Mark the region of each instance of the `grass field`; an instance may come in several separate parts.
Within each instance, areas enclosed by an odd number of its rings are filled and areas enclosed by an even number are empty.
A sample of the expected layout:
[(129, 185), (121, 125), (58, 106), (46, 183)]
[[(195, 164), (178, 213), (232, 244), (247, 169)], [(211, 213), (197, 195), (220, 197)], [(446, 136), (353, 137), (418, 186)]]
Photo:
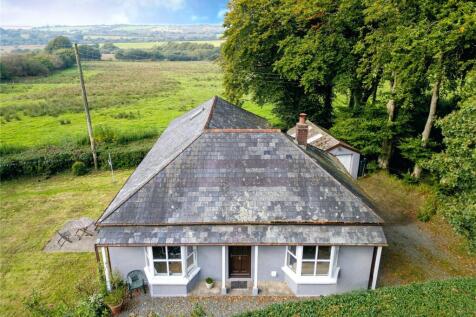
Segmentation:
[[(134, 132), (152, 128), (162, 131), (172, 119), (216, 95), (222, 95), (221, 74), (218, 66), (211, 62), (123, 62), (102, 61), (84, 63), (85, 78), (94, 127), (100, 125), (114, 128), (122, 132)], [(58, 145), (83, 138), (86, 134), (85, 121), (78, 77), (76, 69), (69, 69), (44, 78), (27, 79), (13, 84), (0, 84), (0, 116), (2, 114), (0, 144), (27, 147), (53, 144)], [(245, 108), (258, 113), (276, 123), (280, 122), (271, 114), (271, 106), (259, 107), (247, 101)]]

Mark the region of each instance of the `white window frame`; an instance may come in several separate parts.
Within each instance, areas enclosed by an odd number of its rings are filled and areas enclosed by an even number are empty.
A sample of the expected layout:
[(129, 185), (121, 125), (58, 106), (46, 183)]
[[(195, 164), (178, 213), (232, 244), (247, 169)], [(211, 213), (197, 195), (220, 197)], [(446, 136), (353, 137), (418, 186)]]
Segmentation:
[[(318, 259), (318, 253), (319, 245), (310, 245), (316, 247), (315, 255), (314, 259), (303, 260), (303, 245), (300, 246), (296, 246), (296, 257), (297, 262), (296, 273), (287, 265), (288, 256), (294, 256), (289, 250), (290, 245), (286, 248), (285, 259), (285, 264), (282, 269), (293, 281), (299, 284), (336, 284), (338, 276), (340, 269), (337, 265), (338, 261), (339, 246), (331, 246), (331, 252), (330, 259)], [(302, 262), (314, 262), (314, 275), (302, 275)], [(329, 263), (329, 269), (328, 274), (324, 275), (317, 275), (316, 268), (318, 262), (324, 262)]]
[[(152, 267), (151, 267), (153, 271), (155, 276), (182, 276), (184, 271), (184, 269), (182, 261), (182, 252), (183, 250), (180, 246), (180, 258), (176, 259), (169, 259), (169, 248), (174, 247), (178, 247), (176, 246), (155, 246), (151, 248), (152, 258)], [(155, 247), (160, 248), (165, 248), (165, 259), (155, 259), (153, 256), (153, 249)], [(172, 262), (179, 262), (181, 266), (181, 272), (179, 273), (171, 273), (170, 270), (170, 263)], [(166, 268), (167, 272), (165, 273), (157, 273), (155, 270), (155, 263), (166, 263)]]
[[(302, 258), (302, 263), (313, 263), (314, 268), (313, 269), (313, 274), (303, 274), (301, 268), (301, 275), (304, 276), (331, 276), (331, 272), (332, 266), (331, 268), (332, 258), (332, 247), (330, 247), (330, 254), (329, 259), (320, 259), (319, 256), (319, 249), (322, 247), (328, 247), (330, 246), (323, 246), (313, 245), (309, 247), (315, 247), (314, 258), (312, 259), (306, 259)], [(329, 263), (329, 266), (327, 274), (317, 274), (317, 269), (318, 263)], [(304, 247), (303, 245), (303, 251), (305, 246)]]
[[(164, 245), (153, 245), (145, 248), (146, 265), (144, 268), (149, 284), (156, 285), (186, 285), (199, 273), (200, 269), (197, 262), (198, 256), (197, 246), (193, 246), (193, 251), (189, 256), (193, 256), (194, 262), (190, 267), (187, 267), (187, 246), (180, 246), (181, 250), (181, 255), (180, 259), (168, 259), (168, 246)], [(182, 273), (180, 274), (169, 275), (168, 273), (170, 272), (168, 262), (167, 263), (167, 274), (163, 273), (155, 273), (154, 262), (167, 262), (165, 261), (176, 262), (181, 262)], [(155, 247), (166, 247), (166, 259), (154, 259), (152, 248)]]
[[(181, 271), (186, 272), (187, 275), (197, 267), (197, 247), (195, 246), (184, 246), (183, 248), (185, 252), (182, 253), (185, 255), (183, 266), (186, 269)], [(187, 266), (188, 260), (191, 257), (193, 257), (193, 263), (191, 266)], [(190, 247), (192, 248), (192, 252), (190, 253), (188, 252), (188, 248)]]
[(296, 261), (296, 274), (298, 269), (299, 264), (297, 250), (298, 249), (296, 245), (296, 254), (293, 254), (291, 250), (290, 252), (290, 247), (293, 247), (291, 246), (287, 246), (286, 249), (285, 266), (290, 270), (294, 272), (290, 266), (289, 267), (288, 261), (288, 257), (293, 257)]

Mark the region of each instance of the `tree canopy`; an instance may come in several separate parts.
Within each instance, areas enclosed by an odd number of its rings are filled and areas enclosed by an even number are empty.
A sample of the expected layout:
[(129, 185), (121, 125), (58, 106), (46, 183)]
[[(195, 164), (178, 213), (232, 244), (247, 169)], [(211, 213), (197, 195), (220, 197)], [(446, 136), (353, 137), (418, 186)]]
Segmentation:
[[(471, 136), (475, 121), (464, 93), (476, 61), (476, 7), (475, 1), (435, 0), (408, 1), (386, 0), (318, 0), (304, 1), (282, 0), (232, 0), (224, 22), (225, 28), (221, 61), (224, 71), (224, 85), (228, 98), (239, 104), (248, 97), (261, 104), (272, 102), (276, 113), (288, 127), (296, 123), (299, 112), (306, 112), (311, 121), (329, 128), (338, 137), (361, 149), (371, 162), (400, 175), (418, 180), (422, 177), (436, 178), (438, 182), (453, 182), (456, 188), (467, 185), (475, 159), (473, 149), (461, 152), (468, 140), (462, 135)], [(453, 223), (467, 234), (476, 221), (466, 214)], [(473, 189), (466, 188), (466, 198), (469, 194)]]
[(56, 37), (50, 41), (48, 43), (46, 47), (46, 51), (51, 52), (52, 52), (59, 49), (63, 49), (72, 48), (72, 44), (69, 38), (65, 36), (58, 36)]

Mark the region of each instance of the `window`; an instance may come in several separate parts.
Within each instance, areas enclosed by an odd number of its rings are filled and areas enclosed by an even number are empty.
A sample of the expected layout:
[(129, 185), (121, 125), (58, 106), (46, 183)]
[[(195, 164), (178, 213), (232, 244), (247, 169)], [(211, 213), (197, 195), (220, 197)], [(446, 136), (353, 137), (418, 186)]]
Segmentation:
[(152, 247), (152, 255), (154, 270), (155, 275), (170, 275), (174, 276), (178, 275), (182, 275), (181, 246), (168, 246), (170, 247), (162, 246), (157, 247)]
[(300, 274), (310, 276), (328, 276), (329, 274), (331, 258), (331, 246), (303, 246), (302, 270)]
[(192, 271), (196, 266), (197, 261), (196, 258), (196, 247), (194, 246), (187, 246), (186, 249), (186, 265), (187, 269), (186, 272), (188, 273)]
[(316, 281), (316, 283), (323, 282), (331, 282), (336, 280), (339, 269), (337, 266), (337, 260), (339, 247), (333, 246), (288, 246), (286, 250), (286, 260), (284, 270), (286, 271), (302, 282), (307, 282)]
[(297, 255), (296, 250), (297, 250), (296, 246), (288, 246), (287, 249), (287, 255), (286, 264), (292, 271), (296, 273), (297, 265)]
[(192, 272), (197, 266), (197, 250), (195, 246), (154, 246), (149, 249), (148, 264), (150, 273), (156, 276), (184, 276)]

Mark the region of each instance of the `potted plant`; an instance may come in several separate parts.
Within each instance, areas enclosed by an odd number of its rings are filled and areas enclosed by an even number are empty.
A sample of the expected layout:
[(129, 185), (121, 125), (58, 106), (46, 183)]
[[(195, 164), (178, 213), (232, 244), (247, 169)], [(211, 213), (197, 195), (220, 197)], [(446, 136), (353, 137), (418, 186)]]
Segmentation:
[(121, 311), (126, 291), (124, 286), (119, 286), (111, 291), (110, 293), (106, 295), (104, 299), (104, 303), (110, 308), (112, 315), (113, 316), (117, 316)]
[(210, 277), (207, 277), (205, 281), (206, 281), (206, 287), (209, 289), (213, 288), (214, 284), (214, 280)]

